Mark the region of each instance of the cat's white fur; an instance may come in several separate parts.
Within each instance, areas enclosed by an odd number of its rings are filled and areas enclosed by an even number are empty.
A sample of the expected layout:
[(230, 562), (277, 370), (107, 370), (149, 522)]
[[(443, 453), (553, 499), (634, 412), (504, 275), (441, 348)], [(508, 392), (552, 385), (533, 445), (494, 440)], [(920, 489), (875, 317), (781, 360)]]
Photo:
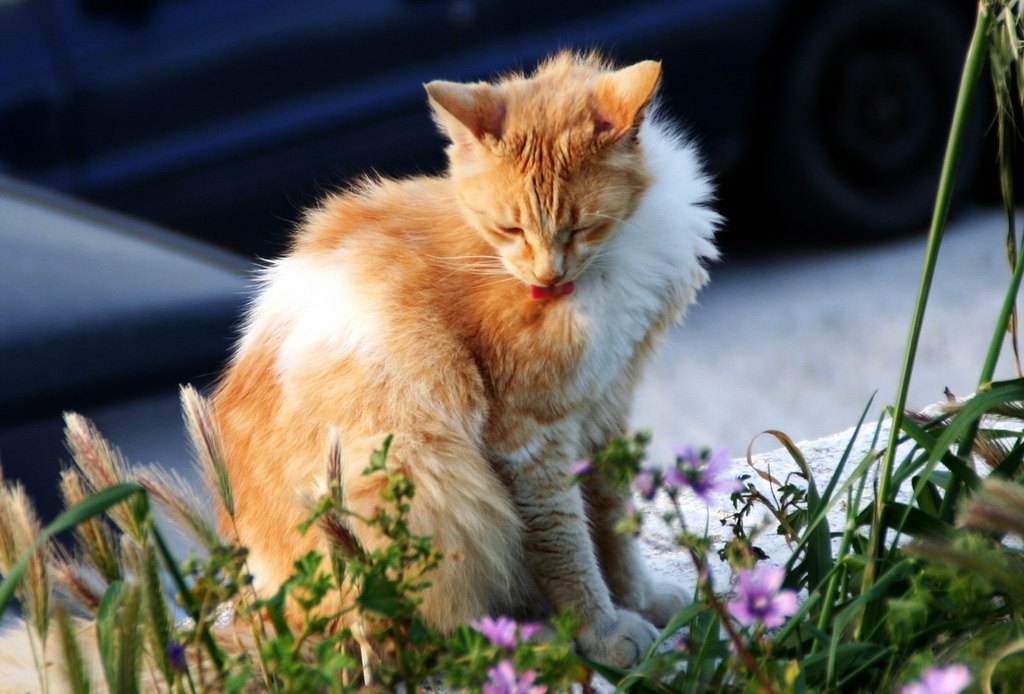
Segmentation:
[(581, 369), (581, 380), (587, 382), (586, 388), (617, 375), (664, 307), (665, 288), (673, 286), (684, 306), (690, 304), (708, 276), (701, 259), (717, 259), (717, 251), (711, 241), (720, 216), (708, 206), (713, 194), (710, 182), (702, 172), (696, 150), (668, 124), (654, 117), (644, 120), (639, 135), (652, 181), (634, 214), (621, 222), (592, 265), (577, 283), (578, 291), (565, 303), (593, 333)]

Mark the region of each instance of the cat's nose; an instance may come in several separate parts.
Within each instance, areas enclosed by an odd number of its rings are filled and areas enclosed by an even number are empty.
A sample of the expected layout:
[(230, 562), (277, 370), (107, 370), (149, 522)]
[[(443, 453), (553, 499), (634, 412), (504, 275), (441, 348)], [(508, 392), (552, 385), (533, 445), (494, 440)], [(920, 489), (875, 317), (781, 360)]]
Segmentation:
[(545, 286), (554, 286), (560, 284), (564, 276), (561, 272), (557, 274), (537, 275), (537, 280), (540, 285)]

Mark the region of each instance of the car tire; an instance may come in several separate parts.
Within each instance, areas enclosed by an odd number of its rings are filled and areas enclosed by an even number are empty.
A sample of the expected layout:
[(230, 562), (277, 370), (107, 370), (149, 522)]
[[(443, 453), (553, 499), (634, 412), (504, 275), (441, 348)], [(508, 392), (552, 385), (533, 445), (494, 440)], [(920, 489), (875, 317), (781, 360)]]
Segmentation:
[[(857, 0), (827, 2), (798, 30), (777, 85), (766, 141), (767, 154), (759, 176), (781, 222), (793, 232), (828, 237), (882, 237), (926, 226), (933, 206), (969, 35), (969, 26), (954, 4), (935, 0)], [(977, 119), (961, 160), (961, 173), (975, 171), (982, 148), (981, 117)]]

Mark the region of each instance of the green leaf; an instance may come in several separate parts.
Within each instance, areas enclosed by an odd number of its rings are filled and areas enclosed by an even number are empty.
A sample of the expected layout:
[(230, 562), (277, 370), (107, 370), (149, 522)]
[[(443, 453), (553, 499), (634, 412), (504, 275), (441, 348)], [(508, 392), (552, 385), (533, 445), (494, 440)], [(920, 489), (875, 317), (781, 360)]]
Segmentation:
[(836, 646), (834, 654), (830, 652), (826, 652), (809, 655), (801, 660), (800, 666), (808, 681), (815, 682), (826, 676), (830, 663), (834, 661), (836, 672), (844, 672), (859, 665), (865, 658), (876, 655), (885, 649), (876, 644), (865, 642), (850, 642)]
[(955, 429), (948, 425), (938, 438), (908, 418), (902, 420), (903, 431), (916, 441), (921, 448), (928, 452), (928, 457), (919, 459), (917, 464), (912, 466), (902, 466), (898, 474), (894, 475), (893, 482), (893, 489), (897, 488), (904, 481), (921, 468), (926, 468), (940, 462), (970, 488), (976, 488), (980, 481), (978, 474), (951, 451), (950, 447), (954, 437), (949, 436), (950, 431), (963, 431), (962, 426)]
[[(903, 534), (907, 534), (919, 538), (939, 538), (952, 536), (955, 528), (941, 519), (917, 508), (899, 502), (892, 502), (884, 505), (881, 522), (884, 526)], [(865, 524), (872, 522), (874, 509), (868, 507), (857, 518), (858, 523)]]
[(840, 657), (844, 652), (842, 640), (848, 627), (864, 609), (874, 602), (885, 599), (891, 586), (907, 577), (913, 569), (912, 560), (903, 560), (891, 568), (874, 582), (870, 587), (849, 603), (837, 614), (832, 627), (832, 640), (827, 655), (826, 682), (832, 685), (837, 674), (841, 674), (849, 663)]
[(290, 639), (291, 631), (287, 623), (285, 615), (285, 603), (287, 591), (287, 587), (282, 585), (273, 596), (259, 603), (259, 605), (265, 608), (279, 639)]
[(399, 616), (403, 611), (404, 599), (395, 582), (375, 570), (364, 575), (357, 601), (358, 605), (364, 610), (392, 618)]
[(616, 693), (623, 692), (635, 692), (639, 694), (669, 694), (670, 690), (659, 684), (645, 678), (635, 677), (630, 677), (632, 671), (610, 665), (582, 656), (576, 656), (579, 660), (609, 683), (617, 685)]
[(645, 658), (651, 657), (655, 652), (658, 647), (674, 634), (701, 614), (710, 610), (710, 606), (700, 603), (692, 603), (675, 614), (648, 650)]

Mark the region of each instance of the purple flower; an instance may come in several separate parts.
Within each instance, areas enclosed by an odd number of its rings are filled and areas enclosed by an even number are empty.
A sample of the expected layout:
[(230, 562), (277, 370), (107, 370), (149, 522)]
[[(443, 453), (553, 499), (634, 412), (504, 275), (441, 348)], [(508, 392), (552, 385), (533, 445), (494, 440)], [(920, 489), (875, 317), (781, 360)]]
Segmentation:
[(575, 476), (581, 476), (591, 472), (592, 468), (591, 461), (586, 459), (575, 462), (570, 473)]
[(488, 680), (482, 687), (484, 694), (545, 694), (547, 687), (542, 685), (532, 686), (537, 673), (529, 670), (520, 675), (516, 673), (511, 661), (504, 659), (488, 671)]
[(187, 669), (187, 665), (185, 655), (185, 649), (184, 645), (172, 639), (167, 641), (167, 652), (168, 660), (172, 668), (177, 671), (182, 672)]
[(712, 505), (711, 494), (721, 492), (735, 492), (743, 486), (739, 480), (727, 476), (732, 463), (726, 449), (719, 449), (713, 452), (698, 453), (692, 446), (686, 446), (675, 449), (676, 465), (665, 472), (665, 483), (671, 489), (677, 491), (688, 488), (707, 505)]
[(543, 629), (542, 624), (530, 623), (524, 623), (519, 625), (519, 638), (520, 642), (528, 641), (537, 633)]
[(514, 620), (506, 616), (500, 616), (496, 619), (486, 616), (481, 619), (469, 622), (471, 627), (481, 633), (496, 646), (503, 648), (513, 649), (518, 643), (526, 641), (543, 628), (540, 624), (527, 623), (519, 624)]
[(633, 489), (640, 493), (643, 498), (649, 501), (653, 498), (657, 489), (657, 471), (650, 468), (642, 468), (635, 476), (632, 483)]
[(971, 678), (968, 668), (962, 664), (956, 664), (944, 667), (932, 667), (925, 671), (920, 679), (905, 686), (900, 690), (900, 694), (958, 694), (970, 684)]
[(506, 616), (500, 616), (496, 619), (486, 616), (481, 619), (469, 622), (471, 627), (481, 633), (496, 646), (511, 649), (515, 647), (518, 641), (516, 633), (517, 623), (512, 619)]
[(787, 617), (795, 613), (797, 609), (797, 596), (793, 590), (780, 590), (784, 577), (784, 569), (780, 567), (770, 567), (758, 566), (752, 571), (742, 569), (738, 571), (735, 585), (737, 597), (728, 604), (728, 611), (742, 626), (749, 626), (758, 622), (769, 628), (781, 626)]

